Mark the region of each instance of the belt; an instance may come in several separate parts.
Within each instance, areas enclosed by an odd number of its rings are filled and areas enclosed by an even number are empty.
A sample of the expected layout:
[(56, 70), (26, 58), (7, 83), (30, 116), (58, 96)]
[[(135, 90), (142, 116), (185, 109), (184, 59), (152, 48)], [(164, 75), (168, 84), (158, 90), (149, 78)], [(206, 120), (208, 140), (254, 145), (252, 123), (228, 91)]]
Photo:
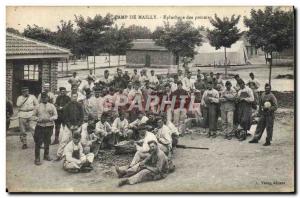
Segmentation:
[(21, 112), (30, 112), (34, 110), (32, 110), (18, 110)]

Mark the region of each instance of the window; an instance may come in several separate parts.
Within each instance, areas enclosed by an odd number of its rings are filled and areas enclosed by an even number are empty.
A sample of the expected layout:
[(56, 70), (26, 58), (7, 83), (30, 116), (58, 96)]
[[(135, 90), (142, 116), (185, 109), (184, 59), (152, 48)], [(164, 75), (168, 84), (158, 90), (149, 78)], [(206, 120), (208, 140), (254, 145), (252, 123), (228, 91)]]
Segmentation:
[(34, 80), (38, 81), (39, 79), (39, 69), (38, 65), (24, 65), (24, 75), (23, 79), (26, 80)]

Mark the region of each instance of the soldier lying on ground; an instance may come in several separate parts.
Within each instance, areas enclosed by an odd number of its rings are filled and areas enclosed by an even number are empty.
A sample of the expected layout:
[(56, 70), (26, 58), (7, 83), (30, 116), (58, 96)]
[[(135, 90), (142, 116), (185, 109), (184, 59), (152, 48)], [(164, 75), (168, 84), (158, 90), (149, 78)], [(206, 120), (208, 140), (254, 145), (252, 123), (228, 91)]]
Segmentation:
[(146, 181), (150, 181), (162, 179), (166, 177), (168, 173), (169, 169), (169, 166), (167, 157), (164, 153), (164, 152), (159, 149), (156, 141), (154, 140), (153, 140), (148, 142), (149, 148), (149, 155), (143, 160), (128, 168), (127, 166), (123, 167), (116, 167), (116, 170), (119, 177), (128, 177), (126, 178), (121, 180), (118, 185), (121, 186), (128, 184), (134, 184)]

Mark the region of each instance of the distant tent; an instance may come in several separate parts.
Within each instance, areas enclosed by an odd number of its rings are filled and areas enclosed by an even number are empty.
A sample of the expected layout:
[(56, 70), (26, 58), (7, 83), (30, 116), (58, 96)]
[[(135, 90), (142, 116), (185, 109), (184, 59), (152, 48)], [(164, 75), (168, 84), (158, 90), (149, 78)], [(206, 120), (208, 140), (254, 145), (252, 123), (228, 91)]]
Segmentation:
[[(217, 50), (207, 42), (205, 42), (202, 44), (203, 45), (196, 48), (197, 53), (194, 58), (194, 59), (191, 64), (195, 66), (217, 66), (224, 65), (225, 59), (224, 52), (224, 48), (221, 48)], [(227, 64), (230, 65), (243, 65), (247, 64), (248, 60), (247, 51), (244, 43), (245, 42), (240, 40), (235, 43), (229, 48), (226, 49), (227, 55)]]

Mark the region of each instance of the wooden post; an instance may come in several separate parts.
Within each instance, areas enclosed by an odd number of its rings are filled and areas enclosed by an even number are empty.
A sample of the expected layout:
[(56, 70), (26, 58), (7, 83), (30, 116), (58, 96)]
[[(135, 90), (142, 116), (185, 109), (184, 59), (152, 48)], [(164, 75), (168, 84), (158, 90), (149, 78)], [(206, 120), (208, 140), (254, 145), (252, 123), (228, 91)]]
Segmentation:
[(88, 54), (86, 58), (87, 58), (87, 69), (89, 69), (89, 65)]
[(94, 58), (94, 76), (96, 72), (95, 57), (95, 51), (93, 52)]
[(109, 68), (110, 66), (110, 60), (111, 62), (110, 57), (110, 53), (108, 53), (109, 58), (108, 62), (109, 60)]
[(62, 78), (64, 75), (64, 71), (63, 70), (64, 64), (63, 63), (64, 61), (62, 59)]
[(273, 59), (272, 55), (273, 57), (272, 52), (270, 52), (270, 60), (269, 58), (270, 63), (269, 74), (269, 83), (271, 86), (271, 82), (272, 68), (272, 64), (273, 60), (271, 59)]
[(68, 77), (69, 69), (68, 59), (66, 59), (67, 73), (66, 71), (67, 75)]
[(224, 47), (225, 55), (225, 64), (224, 62), (225, 66), (225, 77), (227, 80), (227, 58), (226, 51), (226, 47)]

